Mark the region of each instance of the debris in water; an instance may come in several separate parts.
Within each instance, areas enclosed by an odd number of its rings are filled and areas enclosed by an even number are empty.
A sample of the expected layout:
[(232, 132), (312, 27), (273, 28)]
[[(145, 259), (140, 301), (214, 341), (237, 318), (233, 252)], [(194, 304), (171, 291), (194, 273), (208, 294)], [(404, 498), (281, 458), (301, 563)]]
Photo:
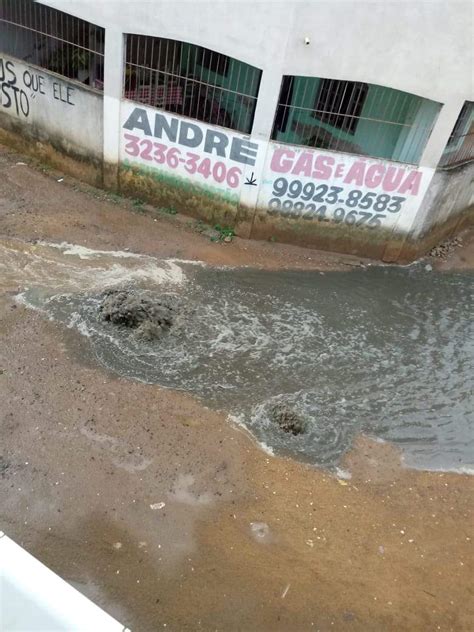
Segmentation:
[(261, 541), (265, 542), (269, 540), (270, 534), (270, 529), (267, 523), (261, 522), (250, 522), (250, 529), (252, 534), (257, 541)]
[(306, 426), (305, 420), (297, 413), (285, 403), (278, 403), (270, 410), (270, 417), (272, 421), (279, 425), (279, 426), (284, 432), (293, 434), (294, 436), (305, 432)]
[(158, 298), (152, 298), (143, 292), (126, 289), (119, 290), (107, 290), (104, 294), (99, 309), (104, 320), (127, 328), (134, 329), (137, 339), (145, 341), (159, 340), (174, 325), (178, 311), (178, 299), (173, 296), (165, 295)]
[(152, 510), (156, 510), (161, 509), (165, 507), (165, 502), (157, 502), (159, 503), (150, 504), (150, 507)]
[(338, 479), (346, 480), (350, 480), (352, 477), (352, 473), (339, 467), (336, 467), (336, 475)]

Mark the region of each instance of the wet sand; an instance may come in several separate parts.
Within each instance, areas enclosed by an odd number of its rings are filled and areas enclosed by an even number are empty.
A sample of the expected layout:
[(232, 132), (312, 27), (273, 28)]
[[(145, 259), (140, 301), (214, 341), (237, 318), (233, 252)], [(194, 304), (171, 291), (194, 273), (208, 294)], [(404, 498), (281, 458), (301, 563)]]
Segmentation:
[(197, 231), (203, 230), (199, 222), (181, 215), (174, 216), (144, 208), (130, 200), (113, 196), (49, 169), (43, 174), (35, 163), (35, 170), (24, 163), (27, 159), (0, 146), (0, 171), (2, 178), (0, 185), (0, 227), (2, 235), (26, 239), (42, 239), (60, 242), (64, 241), (97, 249), (124, 250), (166, 258), (170, 257), (198, 260), (214, 265), (249, 266), (271, 269), (286, 267), (298, 269), (342, 269), (359, 264), (363, 259), (283, 244), (236, 239), (231, 243), (215, 243)]
[[(171, 630), (471, 630), (474, 626), (473, 501), (474, 479), (468, 475), (421, 472), (401, 467), (399, 454), (391, 446), (360, 437), (343, 466), (352, 472), (352, 479), (338, 478), (298, 462), (266, 455), (248, 434), (186, 394), (119, 378), (99, 367), (86, 340), (58, 324), (46, 321), (39, 313), (15, 305), (13, 297), (21, 288), (8, 286), (0, 294), (0, 413), (2, 440), (0, 467), (0, 528), (134, 631)], [(74, 242), (93, 248), (130, 250), (161, 256), (203, 260), (216, 265), (258, 265), (264, 267), (313, 267), (324, 270), (356, 264), (358, 260), (286, 246), (238, 240), (231, 244), (215, 244), (195, 232), (184, 220), (165, 217), (154, 220), (123, 205), (96, 199), (75, 182), (58, 183), (55, 178), (16, 164), (19, 158), (0, 153), (0, 237)], [(455, 254), (472, 258), (473, 239)]]

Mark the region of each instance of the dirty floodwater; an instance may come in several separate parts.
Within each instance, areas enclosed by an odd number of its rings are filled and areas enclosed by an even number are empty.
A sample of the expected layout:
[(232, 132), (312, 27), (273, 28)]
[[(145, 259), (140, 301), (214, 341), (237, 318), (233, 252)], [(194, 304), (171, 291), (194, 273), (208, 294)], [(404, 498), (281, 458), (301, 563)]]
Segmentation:
[[(474, 447), (474, 275), (470, 272), (436, 272), (423, 263), (407, 267), (368, 266), (346, 272), (282, 271), (273, 272), (248, 268), (215, 268), (193, 262), (157, 259), (128, 252), (98, 251), (68, 244), (28, 243), (12, 240), (0, 243), (0, 273), (6, 287), (17, 287), (16, 300), (88, 337), (91, 351), (102, 365), (121, 376), (187, 392), (199, 397), (206, 406), (226, 411), (234, 422), (244, 425), (268, 450), (334, 469), (360, 433), (399, 445), (407, 465), (423, 469), (471, 472)], [(179, 330), (148, 341), (100, 317), (104, 289), (120, 287), (138, 290), (148, 297), (177, 296), (186, 311)], [(272, 420), (272, 411), (281, 404), (288, 406), (304, 421), (304, 433), (287, 433)]]

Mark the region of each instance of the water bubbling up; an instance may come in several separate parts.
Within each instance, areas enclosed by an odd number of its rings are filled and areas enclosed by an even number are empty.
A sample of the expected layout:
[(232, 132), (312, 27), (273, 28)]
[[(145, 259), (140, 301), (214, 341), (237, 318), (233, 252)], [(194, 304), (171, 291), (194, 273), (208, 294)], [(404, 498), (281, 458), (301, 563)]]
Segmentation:
[[(35, 244), (28, 247), (10, 243), (0, 245), (0, 267), (4, 283), (23, 287), (22, 301), (88, 336), (96, 357), (104, 365), (123, 376), (187, 391), (203, 399), (206, 404), (226, 410), (253, 432), (256, 437), (276, 451), (333, 468), (361, 431), (399, 444), (409, 465), (438, 469), (473, 468), (474, 436), (474, 323), (473, 318), (474, 276), (470, 273), (434, 273), (420, 265), (407, 268), (375, 267), (344, 272), (271, 272), (249, 269), (216, 269), (173, 260), (163, 261), (139, 255), (98, 251), (70, 245)], [(177, 294), (189, 305), (189, 316), (181, 334), (151, 342), (141, 341), (99, 317), (100, 293), (107, 287), (125, 286), (142, 287), (148, 292)], [(271, 421), (270, 410), (283, 401), (308, 420), (305, 434), (289, 435)]]

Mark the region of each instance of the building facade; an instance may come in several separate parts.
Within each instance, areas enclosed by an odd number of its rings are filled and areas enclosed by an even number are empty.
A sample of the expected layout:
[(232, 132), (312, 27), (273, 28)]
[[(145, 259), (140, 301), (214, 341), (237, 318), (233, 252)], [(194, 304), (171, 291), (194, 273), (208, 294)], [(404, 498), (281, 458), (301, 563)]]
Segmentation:
[(453, 233), (470, 220), (474, 202), (474, 93), (472, 69), (472, 3), (463, 1), (403, 2), (348, 0), (285, 2), (180, 1), (0, 0), (0, 138), (37, 154), (92, 182), (211, 222), (233, 226), (242, 237), (269, 238), (392, 260), (410, 260), (445, 234)]

